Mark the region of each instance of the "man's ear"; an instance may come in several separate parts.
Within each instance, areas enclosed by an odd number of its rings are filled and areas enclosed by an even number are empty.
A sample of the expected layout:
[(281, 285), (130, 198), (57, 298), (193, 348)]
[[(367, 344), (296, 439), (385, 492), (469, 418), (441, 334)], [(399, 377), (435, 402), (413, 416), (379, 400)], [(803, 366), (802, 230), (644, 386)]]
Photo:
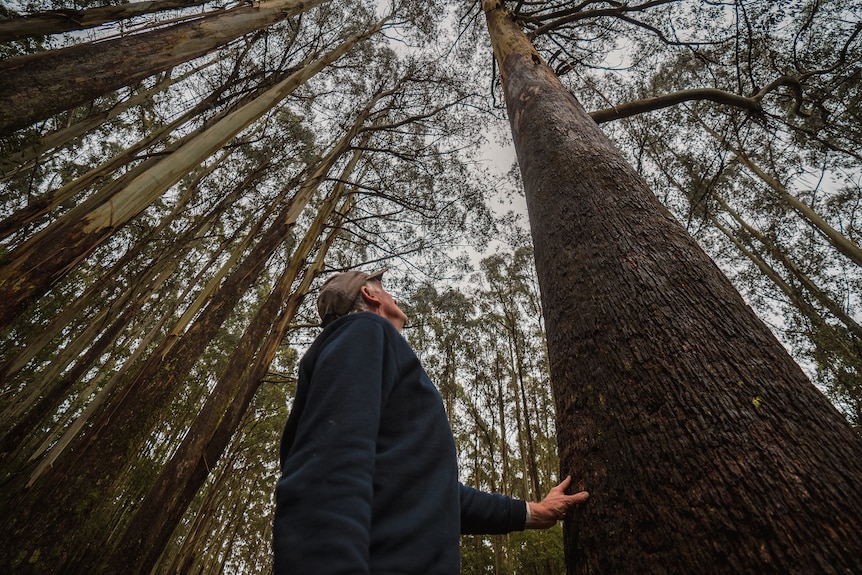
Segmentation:
[(379, 307), (380, 303), (380, 299), (374, 291), (369, 290), (367, 286), (363, 285), (360, 289), (360, 293), (367, 306), (371, 308)]

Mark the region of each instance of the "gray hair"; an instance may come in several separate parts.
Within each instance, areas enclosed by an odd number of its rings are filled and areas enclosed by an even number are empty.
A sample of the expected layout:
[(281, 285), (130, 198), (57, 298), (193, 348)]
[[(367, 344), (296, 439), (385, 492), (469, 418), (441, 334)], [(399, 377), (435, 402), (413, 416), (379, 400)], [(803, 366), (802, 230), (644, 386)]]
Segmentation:
[[(370, 310), (363, 297), (361, 290), (360, 290), (353, 302), (353, 303), (348, 313), (356, 313)], [(362, 285), (370, 292), (376, 293), (378, 289), (374, 285), (374, 281), (367, 281)]]

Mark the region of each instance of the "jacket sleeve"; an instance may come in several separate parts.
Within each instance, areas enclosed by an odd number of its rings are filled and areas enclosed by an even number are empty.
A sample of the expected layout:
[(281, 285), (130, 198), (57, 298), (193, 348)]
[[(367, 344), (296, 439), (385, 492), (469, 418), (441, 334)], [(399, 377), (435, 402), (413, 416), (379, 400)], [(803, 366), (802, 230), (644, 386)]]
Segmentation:
[(527, 510), (525, 501), (497, 494), (488, 493), (460, 484), (461, 517), (461, 534), (501, 534), (516, 531), (523, 531), (525, 527)]
[(298, 573), (307, 574), (368, 573), (375, 450), (379, 425), (384, 384), (385, 337), (382, 327), (374, 322), (357, 320), (347, 323), (323, 348), (316, 359), (295, 437), (276, 489), (276, 511), (274, 523), (275, 574)]

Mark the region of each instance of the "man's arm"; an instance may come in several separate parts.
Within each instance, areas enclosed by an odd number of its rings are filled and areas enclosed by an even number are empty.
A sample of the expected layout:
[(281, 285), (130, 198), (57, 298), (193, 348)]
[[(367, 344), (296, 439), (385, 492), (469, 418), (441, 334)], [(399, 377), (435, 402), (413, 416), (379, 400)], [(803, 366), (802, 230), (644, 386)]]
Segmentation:
[(587, 500), (589, 493), (582, 491), (569, 496), (565, 492), (571, 481), (570, 475), (558, 485), (551, 489), (548, 495), (540, 502), (528, 502), (499, 495), (486, 493), (461, 484), (461, 534), (497, 534), (528, 529), (546, 529), (552, 527), (559, 520), (563, 519), (571, 507)]
[(526, 517), (526, 502), (499, 494), (489, 493), (461, 484), (460, 489), (461, 515), (461, 534), (499, 534), (524, 530)]

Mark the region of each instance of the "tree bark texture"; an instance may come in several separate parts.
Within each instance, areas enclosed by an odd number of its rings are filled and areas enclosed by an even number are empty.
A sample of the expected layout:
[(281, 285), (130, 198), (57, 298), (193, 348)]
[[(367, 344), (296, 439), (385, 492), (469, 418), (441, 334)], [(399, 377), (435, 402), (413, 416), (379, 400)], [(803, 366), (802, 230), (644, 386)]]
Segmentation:
[(714, 264), (667, 211), (541, 59), (518, 28), (494, 1), (483, 2), (504, 88), (513, 137), (525, 187), (545, 317), (563, 475), (571, 473), (592, 496), (565, 526), (568, 573), (844, 573), (862, 573), (862, 440), (807, 378)]
[(132, 85), (156, 73), (201, 56), (245, 34), (271, 25), (320, 4), (325, 0), (273, 0), (206, 15), (202, 18), (165, 28), (94, 43), (80, 44), (57, 50), (10, 58), (0, 63), (0, 135), (10, 133), (63, 111), (85, 103), (121, 87)]

